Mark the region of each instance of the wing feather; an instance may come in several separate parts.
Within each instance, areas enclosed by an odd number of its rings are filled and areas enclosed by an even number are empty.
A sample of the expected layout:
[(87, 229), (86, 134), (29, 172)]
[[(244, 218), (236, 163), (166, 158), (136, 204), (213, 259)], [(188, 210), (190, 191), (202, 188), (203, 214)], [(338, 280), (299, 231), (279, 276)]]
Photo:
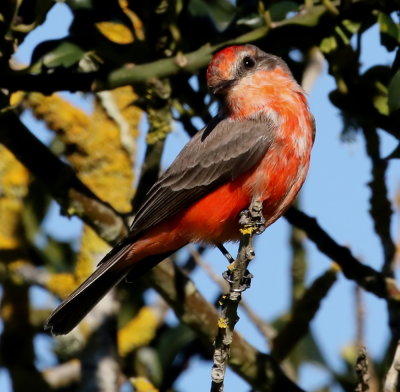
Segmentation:
[(249, 170), (263, 158), (271, 144), (274, 137), (277, 124), (273, 119), (267, 117), (260, 120), (251, 120), (233, 121), (229, 119), (217, 119), (194, 136), (181, 152), (176, 159), (149, 191), (146, 200), (139, 209), (131, 228), (131, 235), (136, 236), (147, 229), (167, 218), (180, 212), (199, 199), (228, 181), (233, 180), (243, 173)]

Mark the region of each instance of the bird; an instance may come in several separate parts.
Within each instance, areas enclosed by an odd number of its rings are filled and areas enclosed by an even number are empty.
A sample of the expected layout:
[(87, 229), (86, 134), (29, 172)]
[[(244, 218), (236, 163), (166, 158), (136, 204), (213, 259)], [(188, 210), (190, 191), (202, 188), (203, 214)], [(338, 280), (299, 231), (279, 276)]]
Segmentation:
[(240, 238), (239, 215), (253, 202), (261, 203), (265, 227), (269, 226), (284, 214), (296, 197), (306, 178), (315, 136), (315, 120), (309, 109), (305, 92), (294, 78), (286, 63), (279, 57), (265, 52), (251, 44), (229, 46), (219, 51), (212, 58), (205, 73), (209, 90), (219, 101), (219, 112), (203, 129), (197, 132), (181, 151), (173, 162), (149, 190), (132, 223), (128, 235), (101, 260), (94, 272), (51, 313), (45, 326), (53, 335), (68, 334), (100, 300), (110, 290), (128, 275), (139, 277), (167, 257), (189, 243), (200, 243), (218, 246), (229, 241), (236, 241)]

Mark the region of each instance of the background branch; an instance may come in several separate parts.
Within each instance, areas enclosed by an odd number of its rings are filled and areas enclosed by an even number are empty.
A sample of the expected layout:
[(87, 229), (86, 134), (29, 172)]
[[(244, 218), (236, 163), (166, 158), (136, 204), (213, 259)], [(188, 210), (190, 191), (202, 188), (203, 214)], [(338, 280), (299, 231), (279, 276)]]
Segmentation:
[(395, 281), (391, 278), (387, 278), (372, 268), (361, 263), (354, 257), (349, 249), (336, 243), (328, 233), (321, 228), (316, 219), (308, 216), (304, 213), (292, 206), (285, 214), (285, 218), (292, 224), (305, 231), (309, 239), (315, 243), (319, 250), (325, 254), (339, 265), (346, 278), (353, 280), (366, 290), (382, 298), (387, 298), (400, 299), (400, 294)]
[[(166, 260), (154, 268), (148, 274), (151, 284), (172, 308), (181, 321), (205, 338), (211, 348), (217, 332), (218, 314), (214, 307), (207, 302), (197, 290), (192, 281), (178, 268), (170, 260)], [(269, 355), (261, 353), (243, 339), (241, 335), (234, 332), (231, 349), (230, 364), (231, 368), (259, 391), (285, 391), (289, 392), (302, 390), (286, 377), (274, 360)]]
[(59, 204), (63, 213), (68, 216), (76, 215), (96, 231), (107, 242), (114, 244), (126, 235), (127, 227), (121, 216), (107, 203), (102, 201), (88, 188), (79, 180), (71, 168), (51, 153), (49, 149), (38, 140), (25, 126), (13, 112), (9, 111), (1, 114), (2, 126), (0, 133), (0, 143), (4, 144), (24, 166), (45, 185), (49, 192)]

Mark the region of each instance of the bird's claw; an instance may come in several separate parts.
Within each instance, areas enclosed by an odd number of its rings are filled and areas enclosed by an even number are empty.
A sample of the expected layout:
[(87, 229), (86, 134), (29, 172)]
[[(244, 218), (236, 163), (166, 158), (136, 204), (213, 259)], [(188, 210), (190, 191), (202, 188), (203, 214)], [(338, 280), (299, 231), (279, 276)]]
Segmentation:
[(253, 228), (253, 233), (257, 235), (262, 233), (266, 229), (265, 225), (266, 221), (263, 215), (262, 211), (263, 209), (262, 202), (257, 201), (252, 203), (249, 209), (243, 210), (240, 214), (239, 224), (245, 228)]
[[(232, 291), (237, 292), (242, 292), (251, 287), (251, 280), (254, 276), (247, 270), (246, 270), (245, 274), (241, 280), (240, 284), (241, 285), (237, 288), (232, 289)], [(234, 282), (231, 278), (232, 272), (228, 270), (224, 271), (222, 275), (225, 280), (230, 284), (233, 284)]]

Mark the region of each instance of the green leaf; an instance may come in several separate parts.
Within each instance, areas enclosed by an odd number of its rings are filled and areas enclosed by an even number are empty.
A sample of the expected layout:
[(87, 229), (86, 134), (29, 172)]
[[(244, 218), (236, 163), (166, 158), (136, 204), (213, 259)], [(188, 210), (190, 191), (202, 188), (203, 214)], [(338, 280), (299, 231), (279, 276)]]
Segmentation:
[(297, 12), (299, 7), (297, 3), (292, 1), (280, 1), (280, 2), (272, 4), (269, 8), (270, 16), (271, 14), (271, 19), (274, 21), (279, 21), (284, 20), (289, 12)]
[(321, 16), (327, 12), (325, 5), (318, 5), (313, 7), (305, 12), (298, 13), (296, 16), (287, 19), (280, 22), (281, 25), (288, 25), (292, 24), (305, 26), (310, 27), (314, 27), (318, 25), (320, 20)]
[(361, 26), (361, 22), (349, 20), (350, 19), (344, 19), (342, 22), (343, 28), (344, 26), (346, 30), (353, 34), (357, 33), (360, 30)]
[(374, 107), (375, 107), (380, 114), (384, 115), (388, 115), (389, 113), (388, 100), (387, 96), (382, 95), (378, 95), (374, 97), (373, 102)]
[(91, 0), (68, 0), (67, 3), (70, 7), (76, 10), (82, 9), (87, 10), (91, 10), (94, 8), (93, 1)]
[(340, 26), (335, 26), (334, 30), (341, 39), (345, 45), (349, 45), (350, 44), (350, 40), (347, 36), (343, 30)]
[(321, 41), (320, 46), (321, 51), (325, 53), (329, 53), (337, 49), (338, 45), (336, 37), (332, 36), (328, 37), (326, 37)]
[(55, 49), (49, 52), (43, 57), (42, 62), (46, 67), (52, 68), (61, 66), (67, 68), (76, 63), (82, 58), (85, 52), (80, 47), (75, 44), (71, 42), (66, 41), (62, 41)]
[(233, 19), (236, 12), (236, 8), (227, 0), (221, 0), (217, 1), (209, 0), (190, 0), (188, 8), (189, 12), (195, 17), (207, 17), (211, 19), (218, 31), (222, 31), (226, 29)]
[(383, 45), (390, 51), (394, 50), (399, 44), (400, 40), (400, 26), (394, 22), (390, 16), (382, 12), (379, 12), (378, 17), (378, 21), (380, 29), (381, 44)]
[(374, 84), (376, 94), (373, 99), (373, 104), (380, 114), (384, 115), (388, 115), (389, 113), (388, 98), (388, 89), (381, 81), (377, 80)]
[(388, 88), (388, 101), (389, 111), (390, 113), (394, 113), (395, 111), (400, 110), (400, 70), (398, 70), (393, 77), (390, 82)]

